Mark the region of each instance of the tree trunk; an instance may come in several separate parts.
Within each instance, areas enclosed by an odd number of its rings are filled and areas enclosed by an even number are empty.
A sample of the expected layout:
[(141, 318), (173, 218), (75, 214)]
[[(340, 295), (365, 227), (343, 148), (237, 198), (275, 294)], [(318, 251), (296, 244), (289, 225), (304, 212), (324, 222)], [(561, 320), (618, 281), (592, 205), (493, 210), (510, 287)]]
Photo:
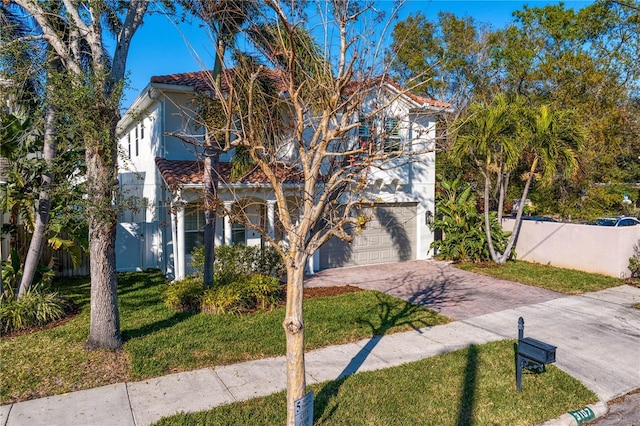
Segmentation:
[(113, 187), (117, 173), (116, 158), (115, 124), (107, 141), (87, 141), (86, 157), (87, 169), (87, 188), (88, 192), (87, 207), (89, 226), (89, 236), (91, 292), (90, 332), (86, 348), (91, 349), (103, 348), (112, 349), (121, 348), (123, 343), (120, 331), (119, 316), (117, 296), (117, 282), (115, 250), (116, 227), (117, 221), (116, 212), (112, 205)]
[(204, 240), (204, 261), (203, 280), (205, 288), (213, 286), (214, 280), (215, 240), (215, 236), (216, 214), (215, 203), (217, 196), (219, 168), (219, 151), (211, 147), (209, 141), (205, 147), (204, 171), (205, 213)]
[(504, 207), (504, 203), (508, 186), (510, 172), (503, 172), (500, 179), (499, 183), (500, 187), (499, 195), (498, 210), (498, 223), (502, 224), (503, 213)]
[(499, 263), (504, 264), (508, 259), (513, 248), (517, 243), (518, 238), (522, 222), (522, 216), (526, 199), (539, 159), (536, 155), (534, 159), (523, 191), (520, 202), (516, 217), (513, 231), (509, 239), (505, 252), (501, 255)]
[[(212, 287), (214, 282), (215, 242), (215, 232), (216, 216), (215, 203), (217, 198), (218, 184), (218, 179), (220, 171), (219, 164), (220, 145), (216, 140), (216, 146), (213, 146), (208, 130), (205, 136), (204, 156), (204, 176), (203, 180), (205, 204), (204, 253), (203, 283), (205, 287)], [(221, 85), (222, 60), (226, 47), (222, 37), (218, 36), (216, 55), (212, 75), (216, 87), (219, 91)]]
[(493, 245), (491, 233), (490, 218), (489, 197), (490, 199), (490, 174), (488, 170), (485, 170), (484, 174), (485, 178), (484, 201), (484, 210), (485, 232), (490, 253), (491, 257), (494, 262), (498, 262), (498, 256)]
[(296, 256), (300, 257), (294, 261), (294, 266), (287, 266), (287, 289), (286, 316), (283, 323), (286, 339), (286, 363), (287, 385), (287, 426), (295, 426), (295, 411), (294, 402), (304, 396), (306, 388), (305, 373), (304, 350), (303, 289), (304, 272), (306, 260), (303, 256)]
[(46, 231), (48, 226), (50, 213), (50, 192), (54, 177), (52, 170), (52, 165), (56, 154), (55, 125), (56, 113), (53, 107), (49, 106), (46, 111), (45, 118), (45, 129), (44, 138), (43, 157), (47, 170), (42, 176), (41, 188), (40, 190), (37, 214), (35, 220), (34, 232), (31, 239), (27, 255), (24, 264), (23, 273), (19, 287), (18, 298), (22, 298), (32, 285), (34, 276), (40, 259), (45, 239)]

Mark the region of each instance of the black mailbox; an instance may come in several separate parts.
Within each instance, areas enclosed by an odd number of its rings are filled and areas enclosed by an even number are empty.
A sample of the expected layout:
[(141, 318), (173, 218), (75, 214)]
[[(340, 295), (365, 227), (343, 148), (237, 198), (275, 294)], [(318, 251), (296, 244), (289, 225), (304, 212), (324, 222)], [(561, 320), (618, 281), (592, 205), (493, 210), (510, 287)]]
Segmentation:
[(555, 355), (556, 347), (541, 341), (529, 337), (518, 340), (518, 354), (529, 359), (543, 364), (547, 364), (555, 362)]
[(541, 341), (528, 337), (524, 338), (524, 321), (521, 316), (518, 321), (518, 338), (516, 362), (516, 381), (517, 389), (520, 393), (522, 386), (522, 372), (523, 368), (540, 372), (545, 371), (545, 365), (556, 361), (556, 347)]

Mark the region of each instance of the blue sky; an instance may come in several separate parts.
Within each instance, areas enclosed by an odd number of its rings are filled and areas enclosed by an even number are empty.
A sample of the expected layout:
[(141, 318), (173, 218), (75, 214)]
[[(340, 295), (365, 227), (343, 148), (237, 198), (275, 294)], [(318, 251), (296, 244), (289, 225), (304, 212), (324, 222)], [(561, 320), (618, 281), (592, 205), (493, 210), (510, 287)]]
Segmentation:
[[(181, 23), (174, 17), (156, 13), (145, 18), (144, 24), (135, 35), (130, 49), (128, 61), (129, 88), (125, 92), (122, 105), (125, 109), (146, 86), (152, 76), (194, 71), (211, 68), (213, 63), (213, 51), (211, 39), (205, 30), (194, 24)], [(435, 19), (439, 11), (449, 11), (460, 17), (472, 16), (477, 23), (489, 23), (495, 28), (499, 28), (510, 22), (512, 13), (527, 4), (531, 7), (540, 7), (546, 4), (557, 4), (559, 1), (513, 1), (509, 0), (493, 1), (472, 0), (468, 1), (442, 1), (408, 0), (399, 17), (400, 19), (419, 11)], [(576, 10), (594, 2), (590, 1), (564, 0), (566, 6)], [(391, 0), (379, 2), (381, 8), (390, 8), (392, 4)]]

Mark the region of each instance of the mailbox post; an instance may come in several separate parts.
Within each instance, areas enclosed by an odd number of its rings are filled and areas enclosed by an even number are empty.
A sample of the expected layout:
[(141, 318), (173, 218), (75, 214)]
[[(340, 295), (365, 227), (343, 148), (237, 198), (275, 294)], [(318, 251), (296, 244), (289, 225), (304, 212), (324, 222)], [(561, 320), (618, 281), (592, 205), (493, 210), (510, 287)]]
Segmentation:
[(518, 321), (518, 338), (516, 364), (516, 383), (518, 392), (522, 391), (522, 371), (524, 368), (542, 373), (545, 369), (545, 365), (555, 362), (555, 355), (556, 347), (541, 341), (528, 337), (524, 338), (524, 321), (521, 316)]

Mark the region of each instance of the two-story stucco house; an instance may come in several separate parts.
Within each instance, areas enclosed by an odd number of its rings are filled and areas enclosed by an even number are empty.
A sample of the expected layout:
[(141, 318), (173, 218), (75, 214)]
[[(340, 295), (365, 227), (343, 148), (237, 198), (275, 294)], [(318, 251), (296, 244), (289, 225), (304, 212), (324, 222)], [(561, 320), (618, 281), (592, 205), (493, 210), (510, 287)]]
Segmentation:
[[(203, 71), (152, 77), (148, 85), (135, 100), (118, 125), (120, 157), (119, 190), (125, 208), (121, 213), (117, 244), (117, 266), (120, 271), (158, 268), (174, 279), (190, 274), (191, 250), (202, 243), (204, 218), (202, 206), (203, 191), (202, 170), (198, 147), (170, 135), (177, 132), (203, 133), (192, 121), (197, 93), (210, 90), (210, 72)], [(420, 155), (419, 161), (413, 161), (391, 170), (373, 170), (368, 179), (365, 197), (376, 203), (370, 224), (349, 244), (334, 239), (320, 248), (309, 261), (308, 272), (340, 266), (372, 264), (428, 258), (433, 235), (428, 225), (434, 211), (435, 171), (435, 150)], [(393, 102), (388, 108), (394, 115), (378, 125), (389, 127), (389, 143), (401, 143), (409, 147), (419, 142), (420, 146), (435, 145), (437, 114), (450, 111), (448, 104), (409, 94), (403, 94), (401, 88), (389, 80), (384, 80), (383, 90), (388, 91)], [(239, 203), (248, 212), (252, 222), (261, 224), (272, 237), (279, 238), (276, 202), (272, 189), (259, 169), (251, 169), (237, 181), (229, 183), (231, 153), (221, 154), (220, 177), (219, 198), (229, 212)], [(236, 243), (250, 245), (263, 244), (261, 235), (225, 216), (216, 221), (216, 245)], [(283, 163), (275, 166), (280, 180), (293, 191), (300, 187), (300, 174)], [(357, 130), (355, 137), (366, 139), (372, 130), (370, 123), (363, 122)]]

